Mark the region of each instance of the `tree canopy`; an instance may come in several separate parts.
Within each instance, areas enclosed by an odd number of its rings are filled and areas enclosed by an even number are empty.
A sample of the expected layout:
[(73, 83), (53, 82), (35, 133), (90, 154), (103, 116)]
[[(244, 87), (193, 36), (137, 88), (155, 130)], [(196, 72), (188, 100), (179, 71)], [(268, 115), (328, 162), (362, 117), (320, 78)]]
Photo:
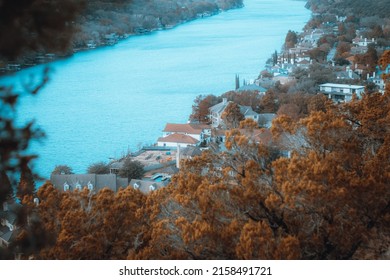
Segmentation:
[(129, 180), (134, 179), (141, 179), (145, 173), (143, 164), (137, 160), (133, 160), (129, 157), (124, 160), (122, 168), (120, 168), (119, 173), (118, 175), (125, 178), (128, 178)]
[(88, 165), (87, 172), (89, 174), (106, 174), (110, 173), (110, 170), (109, 165), (103, 162), (98, 162), (93, 164), (92, 163), (89, 167)]

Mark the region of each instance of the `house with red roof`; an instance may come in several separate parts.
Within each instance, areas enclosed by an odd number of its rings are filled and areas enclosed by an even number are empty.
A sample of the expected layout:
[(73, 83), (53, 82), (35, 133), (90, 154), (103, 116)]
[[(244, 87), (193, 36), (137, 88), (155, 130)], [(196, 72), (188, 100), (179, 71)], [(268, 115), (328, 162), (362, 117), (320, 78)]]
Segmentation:
[(205, 140), (210, 134), (211, 126), (206, 124), (192, 124), (194, 123), (181, 124), (167, 123), (163, 131), (163, 137), (166, 137), (173, 134), (181, 134), (189, 136), (201, 142)]
[(198, 145), (200, 142), (199, 140), (191, 136), (185, 134), (177, 133), (172, 133), (174, 134), (170, 134), (167, 136), (158, 138), (157, 142), (157, 146), (162, 147), (169, 147), (176, 148), (179, 146), (181, 147), (194, 146)]

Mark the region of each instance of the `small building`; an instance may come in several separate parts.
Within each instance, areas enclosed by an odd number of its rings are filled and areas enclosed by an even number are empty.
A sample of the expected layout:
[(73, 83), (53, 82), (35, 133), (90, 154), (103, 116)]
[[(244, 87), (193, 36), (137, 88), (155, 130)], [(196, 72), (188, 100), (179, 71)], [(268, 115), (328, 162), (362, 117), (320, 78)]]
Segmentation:
[(8, 65), (7, 63), (6, 70), (9, 71), (17, 71), (21, 70), (21, 65), (17, 63), (9, 63)]
[(105, 42), (108, 45), (114, 45), (118, 42), (118, 38), (119, 38), (117, 34), (113, 33), (109, 33), (111, 34), (108, 34), (104, 36)]
[(13, 201), (4, 201), (2, 207), (0, 210), (0, 247), (7, 248), (16, 237), (18, 228), (16, 224), (17, 220), (17, 215), (21, 207), (21, 205)]
[(166, 137), (173, 134), (182, 134), (187, 135), (201, 142), (208, 136), (206, 135), (210, 135), (211, 126), (206, 124), (196, 124), (192, 123), (184, 124), (179, 124), (167, 123), (163, 131), (163, 137)]
[(364, 92), (366, 87), (358, 85), (340, 84), (330, 83), (320, 84), (320, 93), (324, 94), (325, 95), (330, 99), (331, 99), (336, 102), (347, 102), (352, 100), (352, 96), (355, 94), (358, 98), (361, 98), (361, 96)]
[(276, 114), (272, 113), (260, 113), (258, 117), (258, 123), (260, 127), (265, 128), (270, 128), (272, 126), (272, 122), (277, 116)]
[(185, 147), (191, 145), (189, 146), (194, 146), (199, 145), (200, 141), (188, 135), (178, 133), (174, 133), (167, 136), (158, 138), (157, 142), (157, 146), (162, 147), (179, 147), (177, 146)]
[(114, 161), (109, 164), (110, 174), (119, 174), (120, 169), (124, 168), (123, 167), (124, 162), (122, 161)]
[(352, 79), (356, 80), (360, 79), (360, 76), (353, 72), (354, 71), (350, 68), (352, 67), (347, 66), (344, 71), (337, 71), (335, 72), (337, 80), (338, 79), (344, 80), (348, 80)]
[(381, 76), (384, 73), (380, 74), (377, 74), (377, 72), (374, 72), (370, 78), (370, 76), (368, 72), (367, 75), (367, 81), (370, 82), (374, 83), (378, 89), (379, 92), (383, 94), (385, 92), (385, 88), (386, 84), (384, 80), (383, 80)]
[(362, 47), (366, 47), (370, 44), (376, 44), (376, 42), (375, 38), (367, 39), (368, 38), (363, 38), (363, 36), (361, 36), (353, 39), (352, 42), (355, 46)]

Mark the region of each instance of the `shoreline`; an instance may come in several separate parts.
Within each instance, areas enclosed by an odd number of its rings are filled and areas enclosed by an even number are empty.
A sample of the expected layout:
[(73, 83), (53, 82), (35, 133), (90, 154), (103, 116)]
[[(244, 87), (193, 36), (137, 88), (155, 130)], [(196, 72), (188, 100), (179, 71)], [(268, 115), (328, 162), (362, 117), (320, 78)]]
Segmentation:
[[(33, 58), (36, 63), (19, 63), (16, 61), (10, 61), (6, 62), (0, 61), (0, 77), (9, 75), (28, 68), (68, 58), (79, 52), (91, 51), (95, 49), (111, 46), (113, 46), (124, 40), (134, 37), (149, 35), (159, 31), (167, 31), (175, 28), (181, 25), (205, 18), (211, 17), (230, 10), (239, 9), (243, 8), (246, 5), (243, 4), (235, 5), (227, 9), (219, 9), (216, 11), (206, 11), (191, 18), (179, 21), (172, 25), (167, 25), (149, 29), (139, 29), (134, 33), (128, 33), (123, 35), (119, 35), (115, 33), (109, 33), (104, 35), (105, 41), (102, 43), (97, 44), (88, 42), (84, 42), (86, 47), (75, 47), (67, 53), (62, 54), (46, 53), (37, 55)], [(30, 60), (31, 58), (24, 57), (23, 60)]]

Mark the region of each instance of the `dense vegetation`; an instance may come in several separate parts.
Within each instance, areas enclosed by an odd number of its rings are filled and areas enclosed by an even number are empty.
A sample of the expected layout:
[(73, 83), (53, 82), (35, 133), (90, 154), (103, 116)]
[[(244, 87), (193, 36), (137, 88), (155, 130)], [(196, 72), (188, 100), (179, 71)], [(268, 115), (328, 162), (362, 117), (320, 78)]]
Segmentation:
[(390, 2), (386, 0), (369, 1), (363, 0), (308, 0), (308, 5), (312, 10), (316, 12), (321, 13), (327, 12), (340, 15), (361, 17), (374, 16), (378, 16), (382, 18), (387, 18), (390, 12)]

